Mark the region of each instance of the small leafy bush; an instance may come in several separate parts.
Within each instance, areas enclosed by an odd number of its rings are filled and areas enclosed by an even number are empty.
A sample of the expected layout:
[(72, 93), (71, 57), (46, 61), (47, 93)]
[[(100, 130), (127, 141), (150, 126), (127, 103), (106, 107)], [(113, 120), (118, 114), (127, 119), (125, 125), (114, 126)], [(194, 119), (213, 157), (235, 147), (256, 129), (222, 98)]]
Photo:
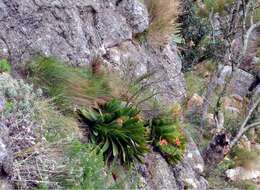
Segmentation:
[(153, 120), (152, 123), (152, 134), (153, 140), (155, 145), (166, 158), (169, 163), (174, 164), (181, 160), (185, 149), (185, 144), (186, 140), (184, 135), (177, 121), (174, 121), (173, 119), (166, 117), (161, 117), (163, 118), (158, 118)]
[(80, 109), (79, 114), (81, 120), (89, 130), (90, 136), (91, 141), (99, 145), (100, 149), (103, 153), (104, 156), (107, 161), (118, 160), (122, 163), (130, 164), (132, 161), (137, 160), (141, 161), (143, 154), (147, 152), (146, 141), (146, 137), (145, 132), (144, 123), (141, 117), (138, 109), (134, 107), (117, 100), (113, 100), (100, 107), (100, 109)]
[(180, 15), (179, 20), (182, 26), (181, 29), (181, 34), (184, 39), (184, 43), (179, 44), (179, 45), (183, 50), (181, 51), (183, 58), (184, 61), (183, 66), (183, 70), (186, 71), (190, 70), (190, 68), (198, 62), (204, 54), (202, 48), (199, 47), (200, 42), (205, 36), (209, 35), (210, 31), (210, 26), (207, 20), (203, 20), (199, 17), (196, 14), (196, 7), (194, 4), (193, 0), (184, 0), (183, 3), (183, 14)]
[(0, 59), (0, 73), (5, 72), (10, 72), (11, 71), (11, 67), (7, 60), (5, 59)]
[(180, 15), (179, 20), (182, 26), (181, 31), (182, 36), (185, 42), (178, 45), (182, 48), (181, 52), (184, 60), (183, 67), (183, 71), (187, 71), (191, 70), (194, 65), (208, 59), (217, 59), (217, 55), (218, 55), (224, 51), (224, 44), (220, 39), (212, 40), (211, 36), (212, 30), (209, 20), (206, 18), (201, 18), (198, 14), (198, 8), (193, 0), (183, 0), (183, 14)]
[(187, 86), (187, 89), (188, 97), (190, 97), (196, 93), (200, 95), (202, 94), (205, 89), (205, 79), (204, 79), (195, 72), (193, 71), (189, 71), (191, 72), (186, 72), (185, 74), (185, 78)]

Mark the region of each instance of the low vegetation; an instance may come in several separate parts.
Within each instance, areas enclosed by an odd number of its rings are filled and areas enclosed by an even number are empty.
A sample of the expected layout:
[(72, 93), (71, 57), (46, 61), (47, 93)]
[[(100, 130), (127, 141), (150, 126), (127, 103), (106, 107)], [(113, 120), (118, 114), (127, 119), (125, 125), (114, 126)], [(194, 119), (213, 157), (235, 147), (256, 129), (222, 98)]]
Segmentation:
[(170, 39), (171, 41), (173, 36), (178, 30), (179, 25), (177, 21), (178, 17), (181, 12), (181, 2), (178, 0), (143, 0), (146, 5), (148, 9), (150, 17), (150, 24), (147, 35), (148, 41), (151, 45), (158, 47), (159, 46), (163, 46), (170, 42)]
[(11, 67), (7, 60), (5, 59), (0, 59), (0, 73), (6, 72), (10, 72), (11, 71)]
[[(126, 63), (128, 68), (122, 81), (118, 76), (102, 71), (103, 57), (94, 57), (89, 67), (76, 67), (52, 57), (39, 56), (28, 62), (22, 70), (26, 81), (13, 79), (8, 73), (12, 73), (11, 66), (6, 59), (0, 59), (0, 136), (10, 155), (6, 165), (1, 166), (2, 177), (8, 180), (15, 189), (70, 189), (74, 190), (99, 189), (135, 189), (138, 176), (135, 170), (136, 163), (141, 163), (151, 147), (165, 158), (168, 163), (173, 166), (182, 160), (189, 134), (202, 151), (206, 170), (205, 174), (210, 184), (218, 189), (225, 187), (238, 187), (254, 189), (254, 184), (232, 184), (226, 181), (222, 184), (225, 171), (239, 166), (249, 170), (259, 170), (259, 152), (257, 148), (259, 141), (259, 107), (260, 99), (254, 96), (254, 89), (259, 83), (259, 40), (257, 36), (259, 24), (259, 5), (258, 1), (210, 0), (199, 1), (189, 0), (142, 0), (149, 12), (149, 28), (144, 32), (136, 35), (148, 50), (161, 50), (171, 42), (177, 44), (183, 59), (183, 69), (187, 87), (186, 102), (182, 105), (175, 103), (170, 110), (166, 110), (155, 96), (157, 92), (150, 90), (150, 86), (158, 82), (153, 80), (150, 85), (148, 78), (154, 75), (156, 71), (149, 71), (136, 79), (134, 75), (138, 63)], [(250, 73), (257, 79), (251, 86), (253, 90), (245, 96), (230, 94), (229, 86), (235, 70), (240, 68)], [(217, 82), (222, 73), (220, 68), (222, 64), (232, 65), (231, 77), (222, 77), (223, 81)], [(247, 47), (252, 32), (254, 34), (253, 39), (255, 47)], [(247, 58), (248, 50), (252, 51)]]
[(198, 14), (201, 16), (207, 17), (211, 14), (216, 13), (224, 14), (224, 9), (229, 6), (229, 5), (233, 3), (233, 0), (217, 0), (219, 1), (211, 0), (205, 0), (204, 2), (204, 6), (199, 6)]
[[(144, 155), (148, 152), (149, 136), (153, 136), (154, 144), (170, 163), (175, 164), (181, 159), (185, 148), (185, 139), (177, 122), (163, 119), (156, 123), (157, 119), (153, 120), (152, 128), (154, 132), (150, 134), (148, 123), (137, 106), (131, 101), (131, 95), (126, 100), (118, 93), (119, 85), (113, 89), (110, 78), (103, 72), (93, 72), (93, 68), (77, 68), (68, 66), (53, 57), (38, 57), (27, 64), (26, 69), (28, 76), (27, 80), (35, 85), (28, 85), (30, 95), (26, 95), (26, 88), (22, 87), (14, 91), (12, 88), (6, 90), (5, 110), (13, 117), (17, 102), (13, 98), (23, 102), (18, 104), (26, 111), (21, 113), (23, 117), (28, 114), (27, 120), (31, 122), (30, 126), (34, 132), (28, 136), (36, 134), (41, 137), (14, 152), (17, 156), (16, 175), (12, 177), (16, 186), (22, 188), (38, 187), (43, 189), (54, 188), (84, 189), (88, 188), (97, 189), (104, 189), (110, 187), (122, 188), (125, 184), (123, 177), (114, 177), (120, 175), (113, 169), (114, 165), (122, 165), (130, 170), (131, 166), (137, 162), (142, 162)], [(176, 114), (171, 117), (176, 119), (180, 116), (176, 107)], [(5, 122), (9, 120), (8, 116), (4, 115)], [(167, 141), (168, 145), (161, 144), (163, 140)], [(42, 152), (36, 156), (32, 156), (38, 151)], [(137, 89), (131, 86), (127, 91), (131, 93), (131, 88)], [(21, 81), (23, 86), (28, 86)], [(154, 136), (156, 131), (159, 136)], [(25, 170), (30, 167), (30, 171)]]
[(78, 68), (71, 66), (65, 66), (65, 64), (61, 62), (57, 59), (52, 57), (37, 57), (31, 62), (27, 65), (27, 70), (31, 81), (37, 86), (41, 87), (45, 93), (54, 98), (54, 101), (58, 107), (63, 108), (67, 108), (73, 105), (84, 106), (88, 107), (91, 106), (95, 106), (96, 103), (103, 103), (112, 96), (110, 88), (105, 75), (93, 75), (93, 74), (90, 68)]
[(162, 118), (157, 118), (153, 119), (152, 124), (152, 135), (153, 141), (155, 145), (166, 158), (169, 163), (174, 164), (181, 160), (185, 149), (185, 143), (186, 141), (184, 133), (180, 127), (180, 124), (176, 121), (169, 117), (160, 117)]
[(146, 146), (146, 136), (145, 132), (144, 123), (139, 110), (131, 105), (127, 105), (126, 103), (116, 100), (111, 100), (113, 101), (108, 102), (103, 106), (99, 109), (93, 110), (83, 108), (79, 110), (79, 115), (81, 119), (83, 125), (89, 130), (90, 136), (90, 140), (98, 145), (101, 152), (103, 153), (105, 160), (109, 161), (116, 160), (129, 165), (131, 163), (135, 160), (141, 161), (143, 156), (148, 150)]

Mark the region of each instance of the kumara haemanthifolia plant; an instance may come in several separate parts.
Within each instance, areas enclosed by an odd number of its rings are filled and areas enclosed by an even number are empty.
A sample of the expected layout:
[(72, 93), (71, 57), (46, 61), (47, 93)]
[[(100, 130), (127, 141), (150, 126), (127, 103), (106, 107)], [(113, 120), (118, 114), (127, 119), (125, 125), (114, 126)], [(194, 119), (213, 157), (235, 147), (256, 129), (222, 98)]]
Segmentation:
[(104, 156), (107, 161), (118, 160), (122, 162), (120, 163), (130, 164), (132, 161), (137, 160), (141, 161), (143, 154), (147, 152), (146, 141), (146, 137), (145, 132), (144, 123), (141, 117), (138, 109), (130, 105), (128, 105), (123, 102), (117, 100), (113, 100), (100, 107), (100, 109), (80, 109), (79, 114), (81, 121), (89, 130), (90, 136), (90, 140), (95, 143), (99, 145), (100, 149), (103, 153)]
[(153, 119), (152, 124), (152, 135), (153, 141), (155, 145), (166, 158), (169, 163), (174, 164), (181, 160), (183, 154), (185, 149), (185, 142), (186, 140), (184, 135), (180, 127), (178, 122), (170, 118), (166, 117), (163, 117), (159, 118)]

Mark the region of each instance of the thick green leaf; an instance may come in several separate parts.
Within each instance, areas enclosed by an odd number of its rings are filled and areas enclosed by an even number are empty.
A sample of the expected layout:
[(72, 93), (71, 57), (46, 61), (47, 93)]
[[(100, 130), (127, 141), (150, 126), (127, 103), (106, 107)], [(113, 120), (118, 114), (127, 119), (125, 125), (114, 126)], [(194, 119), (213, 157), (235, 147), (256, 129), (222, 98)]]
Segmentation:
[(112, 146), (113, 156), (116, 157), (118, 156), (118, 149), (116, 145), (113, 141), (112, 139), (111, 143), (112, 141)]
[(101, 151), (103, 152), (103, 153), (107, 151), (110, 145), (110, 143), (107, 137), (106, 140), (103, 146)]

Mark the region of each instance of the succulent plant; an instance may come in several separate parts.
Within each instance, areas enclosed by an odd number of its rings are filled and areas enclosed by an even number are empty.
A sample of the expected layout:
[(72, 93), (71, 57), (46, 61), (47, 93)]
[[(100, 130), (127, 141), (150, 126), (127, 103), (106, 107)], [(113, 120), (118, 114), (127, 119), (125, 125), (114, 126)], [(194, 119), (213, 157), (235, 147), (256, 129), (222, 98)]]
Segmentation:
[(107, 161), (120, 160), (122, 163), (129, 164), (135, 160), (141, 161), (142, 155), (148, 151), (146, 144), (146, 137), (145, 132), (144, 123), (141, 117), (138, 109), (132, 106), (127, 105), (123, 102), (116, 100), (112, 100), (104, 105), (99, 109), (80, 109), (79, 114), (82, 123), (89, 129), (91, 141), (99, 145), (100, 149), (103, 153), (104, 156)]
[(153, 119), (152, 124), (152, 135), (154, 144), (159, 150), (166, 158), (169, 163), (174, 164), (175, 164), (182, 159), (182, 156), (184, 152), (185, 148), (186, 139), (183, 133), (179, 123), (175, 120), (167, 117), (159, 117), (161, 118), (157, 118)]

